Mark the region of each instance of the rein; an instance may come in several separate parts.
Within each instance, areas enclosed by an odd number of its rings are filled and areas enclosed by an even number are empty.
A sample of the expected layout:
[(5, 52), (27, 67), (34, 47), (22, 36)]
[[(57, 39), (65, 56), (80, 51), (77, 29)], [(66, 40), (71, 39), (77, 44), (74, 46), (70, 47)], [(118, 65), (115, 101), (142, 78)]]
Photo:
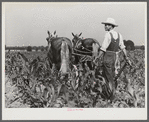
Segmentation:
[[(88, 54), (92, 54), (92, 52), (93, 51), (89, 50), (90, 52), (81, 51), (77, 49), (74, 48), (74, 50), (78, 52)], [(84, 54), (82, 54), (82, 55), (83, 55)]]
[(72, 55), (76, 55), (81, 57), (80, 61), (79, 62), (89, 61), (93, 61), (93, 60), (92, 56), (88, 55), (89, 54), (93, 53), (91, 52), (86, 52), (75, 49), (73, 49), (79, 52), (85, 53), (87, 54), (84, 54), (72, 53)]
[[(88, 49), (83, 46), (82, 45), (82, 49), (84, 49), (90, 52), (92, 52), (92, 51)], [(90, 47), (92, 47), (91, 45)]]

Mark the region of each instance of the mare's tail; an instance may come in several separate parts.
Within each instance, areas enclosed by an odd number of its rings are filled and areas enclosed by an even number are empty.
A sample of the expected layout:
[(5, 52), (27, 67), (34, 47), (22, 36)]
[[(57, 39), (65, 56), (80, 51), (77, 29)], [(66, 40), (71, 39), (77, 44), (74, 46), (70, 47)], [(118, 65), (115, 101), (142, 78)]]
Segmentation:
[(69, 50), (67, 42), (64, 40), (62, 40), (61, 49), (60, 56), (61, 54), (61, 66), (60, 70), (62, 74), (66, 74), (68, 72), (69, 64)]

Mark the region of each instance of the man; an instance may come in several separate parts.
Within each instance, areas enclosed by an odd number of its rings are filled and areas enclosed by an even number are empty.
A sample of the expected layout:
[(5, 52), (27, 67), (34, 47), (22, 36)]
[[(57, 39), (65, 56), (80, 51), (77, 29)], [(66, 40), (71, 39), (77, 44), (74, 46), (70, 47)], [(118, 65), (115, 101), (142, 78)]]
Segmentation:
[(105, 31), (107, 31), (107, 34), (106, 32), (104, 40), (100, 49), (99, 56), (95, 58), (95, 60), (96, 62), (98, 58), (100, 61), (100, 59), (103, 54), (103, 74), (105, 78), (106, 82), (107, 86), (106, 84), (107, 89), (106, 94), (109, 100), (110, 99), (114, 99), (115, 89), (116, 88), (114, 79), (115, 75), (115, 68), (116, 54), (121, 50), (123, 51), (127, 62), (130, 63), (130, 61), (128, 59), (123, 40), (122, 35), (114, 30), (115, 27), (119, 27), (118, 26), (113, 18), (107, 18), (106, 22), (103, 22), (101, 23), (105, 25)]

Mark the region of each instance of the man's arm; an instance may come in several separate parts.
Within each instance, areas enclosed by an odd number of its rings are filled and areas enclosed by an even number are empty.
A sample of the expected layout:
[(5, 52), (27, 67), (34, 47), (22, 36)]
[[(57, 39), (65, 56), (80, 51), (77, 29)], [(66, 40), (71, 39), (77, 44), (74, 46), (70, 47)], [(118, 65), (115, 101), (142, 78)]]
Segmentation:
[(123, 50), (125, 57), (127, 63), (131, 66), (132, 66), (132, 64), (127, 55), (126, 49), (124, 48)]
[(102, 51), (101, 49), (99, 52), (99, 55), (96, 57), (95, 58), (93, 61), (95, 64), (98, 62), (104, 53), (103, 49)]
[(109, 37), (110, 39), (110, 37), (109, 33), (106, 33), (104, 39), (104, 40), (100, 49), (98, 56), (96, 57), (95, 58), (93, 62), (95, 63), (101, 58), (104, 53), (105, 51), (106, 53), (106, 50), (110, 43), (109, 39), (110, 41)]
[(103, 52), (105, 51), (101, 50), (100, 49), (98, 57), (100, 60), (101, 56), (105, 53)]
[(130, 66), (131, 64), (131, 63), (127, 55), (127, 51), (126, 51), (125, 47), (122, 36), (120, 34), (120, 45), (119, 45), (124, 54), (126, 61)]
[(122, 50), (125, 56), (126, 59), (127, 57), (127, 53), (125, 48), (123, 49)]

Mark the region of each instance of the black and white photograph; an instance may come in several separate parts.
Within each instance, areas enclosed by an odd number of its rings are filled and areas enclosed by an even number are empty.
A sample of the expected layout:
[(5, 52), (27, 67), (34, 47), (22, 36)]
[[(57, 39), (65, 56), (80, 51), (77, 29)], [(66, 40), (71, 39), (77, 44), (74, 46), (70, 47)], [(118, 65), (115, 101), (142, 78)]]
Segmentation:
[(2, 2), (2, 120), (147, 120), (147, 2)]

